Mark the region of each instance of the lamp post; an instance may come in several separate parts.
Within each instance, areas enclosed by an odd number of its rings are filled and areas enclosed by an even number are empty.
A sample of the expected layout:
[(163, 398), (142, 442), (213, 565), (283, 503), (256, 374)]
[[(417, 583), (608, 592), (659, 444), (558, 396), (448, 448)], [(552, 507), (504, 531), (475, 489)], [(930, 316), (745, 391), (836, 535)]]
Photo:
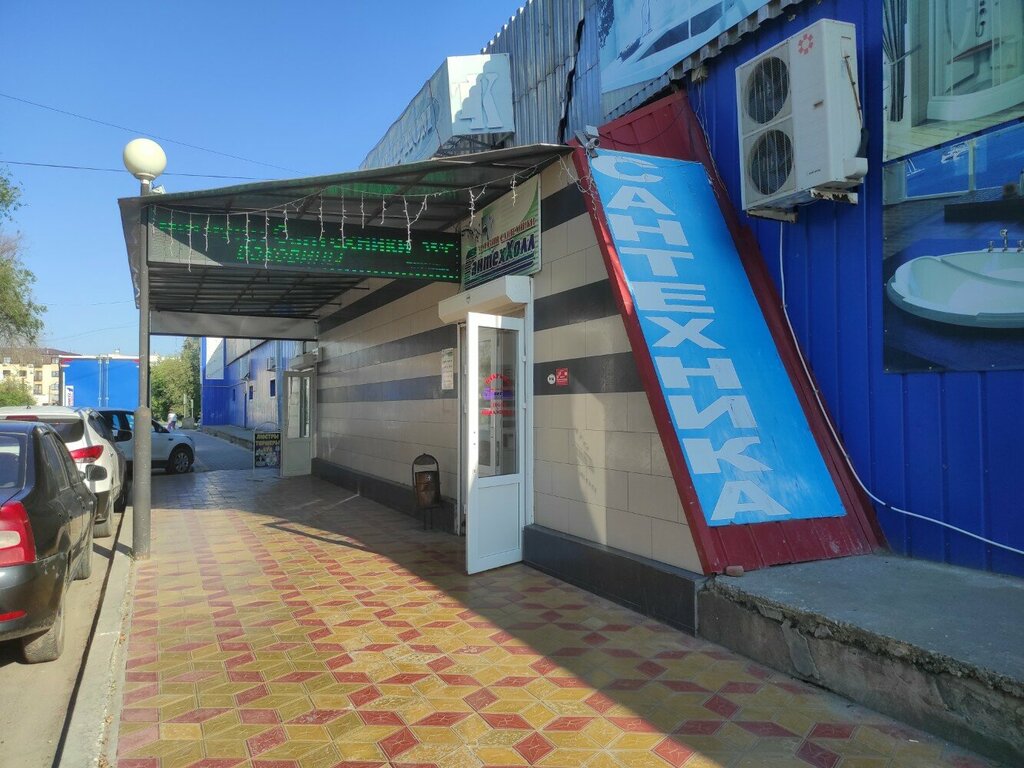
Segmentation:
[[(133, 557), (137, 560), (149, 560), (151, 533), (151, 478), (152, 456), (149, 372), (149, 345), (150, 327), (148, 249), (145, 206), (143, 206), (139, 224), (139, 233), (141, 246), (139, 264), (139, 404), (134, 415), (134, 450), (133, 543)], [(151, 194), (151, 183), (166, 168), (166, 155), (160, 146), (152, 140), (141, 138), (128, 143), (123, 150), (123, 162), (128, 171), (140, 181), (140, 196)]]

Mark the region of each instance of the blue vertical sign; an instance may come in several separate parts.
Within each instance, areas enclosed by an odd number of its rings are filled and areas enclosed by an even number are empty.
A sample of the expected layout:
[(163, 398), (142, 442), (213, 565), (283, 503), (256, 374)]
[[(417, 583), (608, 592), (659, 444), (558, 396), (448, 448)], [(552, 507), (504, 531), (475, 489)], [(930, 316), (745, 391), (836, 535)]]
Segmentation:
[(846, 513), (772, 339), (702, 164), (612, 151), (600, 151), (590, 164), (634, 308), (708, 526), (718, 526), (840, 516)]

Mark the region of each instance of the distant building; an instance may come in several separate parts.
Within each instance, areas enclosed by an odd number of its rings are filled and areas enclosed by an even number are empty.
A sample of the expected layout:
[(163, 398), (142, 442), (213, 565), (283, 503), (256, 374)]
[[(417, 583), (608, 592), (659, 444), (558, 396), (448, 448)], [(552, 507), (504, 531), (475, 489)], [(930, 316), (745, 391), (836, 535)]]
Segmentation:
[(51, 405), (60, 403), (59, 381), (60, 373), (60, 357), (76, 355), (62, 350), (46, 347), (11, 347), (0, 349), (0, 379), (20, 378), (29, 386), (37, 405)]

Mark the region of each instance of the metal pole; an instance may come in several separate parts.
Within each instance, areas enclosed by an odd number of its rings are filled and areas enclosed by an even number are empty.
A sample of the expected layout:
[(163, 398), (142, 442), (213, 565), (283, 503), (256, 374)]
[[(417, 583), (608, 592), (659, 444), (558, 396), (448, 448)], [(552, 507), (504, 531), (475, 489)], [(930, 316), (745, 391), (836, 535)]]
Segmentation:
[[(139, 272), (139, 404), (135, 412), (134, 446), (133, 537), (133, 557), (137, 560), (148, 560), (150, 556), (151, 526), (151, 472), (152, 460), (151, 411), (149, 405), (150, 312), (149, 307), (149, 283), (147, 230), (144, 220), (140, 219), (140, 238), (141, 242)], [(149, 194), (150, 182), (141, 181), (141, 196)]]

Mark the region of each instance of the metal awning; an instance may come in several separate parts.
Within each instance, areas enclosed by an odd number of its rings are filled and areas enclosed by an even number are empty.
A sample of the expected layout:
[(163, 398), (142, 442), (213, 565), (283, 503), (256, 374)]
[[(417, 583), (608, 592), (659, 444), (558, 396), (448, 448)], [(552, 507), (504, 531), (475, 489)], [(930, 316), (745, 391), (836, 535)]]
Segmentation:
[(315, 321), (336, 309), (341, 295), (369, 277), (457, 282), (459, 261), (457, 224), (572, 150), (560, 145), (533, 145), (347, 173), (249, 184), (199, 191), (119, 199), (130, 269), (138, 303), (140, 259), (146, 254), (150, 278), (149, 291), (153, 334), (238, 336), (257, 338), (315, 338)]

